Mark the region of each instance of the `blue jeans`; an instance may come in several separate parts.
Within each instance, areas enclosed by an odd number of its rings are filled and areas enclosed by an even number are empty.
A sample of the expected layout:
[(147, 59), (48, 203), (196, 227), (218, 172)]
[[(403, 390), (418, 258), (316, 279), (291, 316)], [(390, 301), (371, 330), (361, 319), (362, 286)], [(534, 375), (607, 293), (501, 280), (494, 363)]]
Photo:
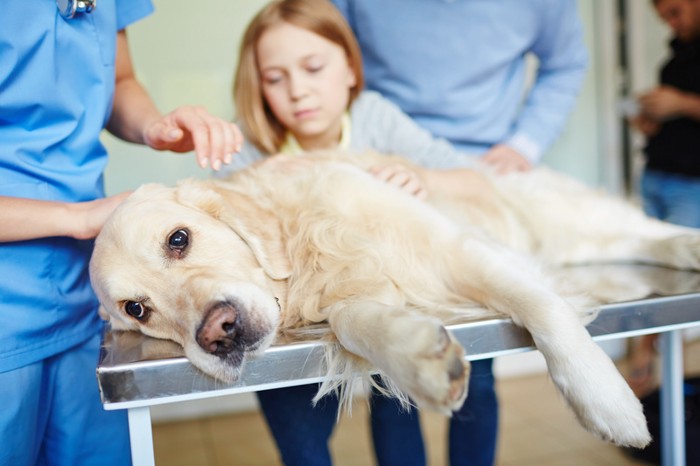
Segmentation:
[[(325, 396), (314, 408), (310, 403), (318, 388), (316, 384), (257, 392), (261, 408), (286, 466), (331, 466), (332, 462), (328, 442), (335, 426), (339, 400), (333, 395)], [(472, 362), (472, 369), (469, 385), (469, 394), (463, 407), (450, 419), (449, 440), (450, 466), (489, 466), (494, 465), (498, 424), (498, 407), (494, 384), (491, 359)], [(370, 422), (374, 447), (378, 466), (425, 466), (426, 454), (420, 427), (418, 412), (414, 409), (407, 411), (401, 409), (396, 400), (373, 393), (371, 401)]]
[(492, 466), (495, 462), (498, 426), (498, 402), (495, 390), (495, 381), (493, 373), (493, 359), (472, 361), (468, 396), (462, 408), (452, 416), (450, 421), (449, 438), (449, 466)]
[(700, 178), (691, 177), (646, 169), (643, 174), (641, 182), (641, 189), (644, 211), (650, 216), (679, 225), (700, 228)]

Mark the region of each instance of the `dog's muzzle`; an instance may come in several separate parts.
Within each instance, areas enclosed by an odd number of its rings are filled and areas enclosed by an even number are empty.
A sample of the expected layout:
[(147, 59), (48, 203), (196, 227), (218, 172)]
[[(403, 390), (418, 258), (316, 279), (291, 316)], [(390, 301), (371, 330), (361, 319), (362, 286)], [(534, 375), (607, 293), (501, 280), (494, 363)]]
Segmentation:
[(204, 318), (196, 332), (196, 340), (199, 346), (207, 353), (223, 358), (228, 358), (232, 352), (238, 349), (242, 349), (241, 344), (242, 331), (241, 322), (242, 318), (238, 310), (234, 304), (227, 301), (214, 303), (205, 314)]

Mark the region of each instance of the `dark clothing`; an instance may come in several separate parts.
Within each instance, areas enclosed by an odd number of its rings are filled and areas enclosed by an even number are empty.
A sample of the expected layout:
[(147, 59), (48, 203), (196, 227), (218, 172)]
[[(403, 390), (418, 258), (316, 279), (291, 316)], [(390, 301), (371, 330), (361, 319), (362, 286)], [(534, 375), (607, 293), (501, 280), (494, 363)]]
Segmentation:
[[(674, 173), (695, 177), (700, 177), (700, 121), (685, 117), (664, 121), (659, 133), (649, 138), (645, 150), (647, 158), (647, 168), (657, 171)], [(671, 58), (663, 67), (661, 71), (660, 82), (665, 85), (669, 85), (682, 91), (700, 95), (700, 39), (690, 43), (682, 43), (675, 39), (671, 43), (673, 54)]]
[[(313, 407), (311, 401), (318, 389), (318, 384), (257, 391), (257, 396), (271, 432), (277, 444), (283, 464), (287, 466), (329, 466), (333, 464), (329, 442), (336, 424), (339, 405), (337, 397), (333, 394), (325, 396)], [(472, 361), (467, 398), (464, 404), (449, 420), (449, 465), (454, 466), (493, 466), (495, 458), (498, 424), (498, 405), (494, 388), (493, 359)], [(371, 398), (370, 420), (372, 431), (372, 439), (378, 466), (425, 466), (427, 460), (418, 413), (415, 408), (403, 412), (395, 399), (385, 397), (374, 391)]]

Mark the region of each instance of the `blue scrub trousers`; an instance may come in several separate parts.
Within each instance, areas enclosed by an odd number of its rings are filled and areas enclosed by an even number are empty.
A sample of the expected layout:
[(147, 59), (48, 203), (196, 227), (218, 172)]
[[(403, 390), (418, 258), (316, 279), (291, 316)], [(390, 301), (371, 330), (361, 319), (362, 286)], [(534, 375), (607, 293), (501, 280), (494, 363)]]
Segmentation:
[[(287, 466), (332, 466), (332, 460), (328, 444), (337, 419), (338, 401), (334, 395), (326, 396), (313, 408), (311, 402), (319, 386), (314, 384), (258, 392), (257, 396), (262, 410), (279, 450), (283, 463)], [(492, 466), (495, 462), (498, 422), (498, 406), (492, 369), (493, 359), (473, 361), (469, 385), (469, 394), (463, 407), (450, 419), (449, 440), (450, 466)], [(420, 427), (418, 412), (414, 409), (407, 412), (394, 400), (374, 393), (371, 400), (370, 422), (372, 430), (372, 437), (378, 466), (426, 466), (426, 454)]]
[(116, 466), (131, 465), (131, 460), (127, 416), (125, 411), (104, 411), (100, 400), (95, 371), (100, 345), (100, 335), (60, 354), (27, 366), (0, 374), (0, 465), (25, 466), (42, 465), (71, 466)]

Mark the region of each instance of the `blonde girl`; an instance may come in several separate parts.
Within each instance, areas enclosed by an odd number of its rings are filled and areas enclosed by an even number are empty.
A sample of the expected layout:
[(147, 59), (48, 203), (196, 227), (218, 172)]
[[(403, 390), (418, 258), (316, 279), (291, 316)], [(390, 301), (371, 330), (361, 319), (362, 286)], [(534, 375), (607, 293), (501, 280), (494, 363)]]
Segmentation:
[[(276, 154), (297, 155), (309, 150), (337, 148), (357, 152), (372, 150), (389, 154), (399, 154), (424, 167), (445, 169), (472, 165), (474, 159), (457, 152), (446, 140), (436, 139), (416, 124), (395, 105), (375, 92), (363, 90), (362, 58), (356, 40), (343, 17), (330, 2), (323, 0), (289, 0), (271, 2), (251, 21), (243, 37), (234, 84), (234, 97), (238, 122), (246, 138), (246, 144), (225, 172), (242, 168)], [(419, 181), (416, 176), (394, 167), (377, 170), (377, 176), (401, 186), (397, 178), (410, 178), (414, 183)]]
[[(304, 163), (301, 156), (306, 150), (339, 149), (352, 152), (370, 150), (390, 154), (399, 154), (424, 167), (444, 169), (470, 165), (470, 159), (459, 153), (446, 141), (433, 138), (390, 102), (374, 92), (363, 90), (362, 56), (352, 32), (341, 14), (326, 0), (284, 0), (272, 2), (262, 9), (249, 25), (243, 37), (234, 84), (234, 95), (239, 125), (246, 138), (245, 146), (223, 173), (257, 163), (290, 163)], [(338, 405), (336, 398), (328, 397), (312, 408), (311, 401), (318, 387), (312, 385), (258, 392), (261, 407), (286, 465), (327, 466), (331, 464), (328, 442), (336, 421)], [(425, 452), (416, 411), (403, 412), (395, 401), (376, 394), (372, 398), (371, 420), (373, 440), (378, 465), (425, 465)], [(457, 190), (470, 185), (467, 170), (428, 170), (415, 173), (394, 165), (388, 164), (372, 170), (376, 176), (417, 196), (423, 196), (437, 175), (441, 185), (453, 182)]]

